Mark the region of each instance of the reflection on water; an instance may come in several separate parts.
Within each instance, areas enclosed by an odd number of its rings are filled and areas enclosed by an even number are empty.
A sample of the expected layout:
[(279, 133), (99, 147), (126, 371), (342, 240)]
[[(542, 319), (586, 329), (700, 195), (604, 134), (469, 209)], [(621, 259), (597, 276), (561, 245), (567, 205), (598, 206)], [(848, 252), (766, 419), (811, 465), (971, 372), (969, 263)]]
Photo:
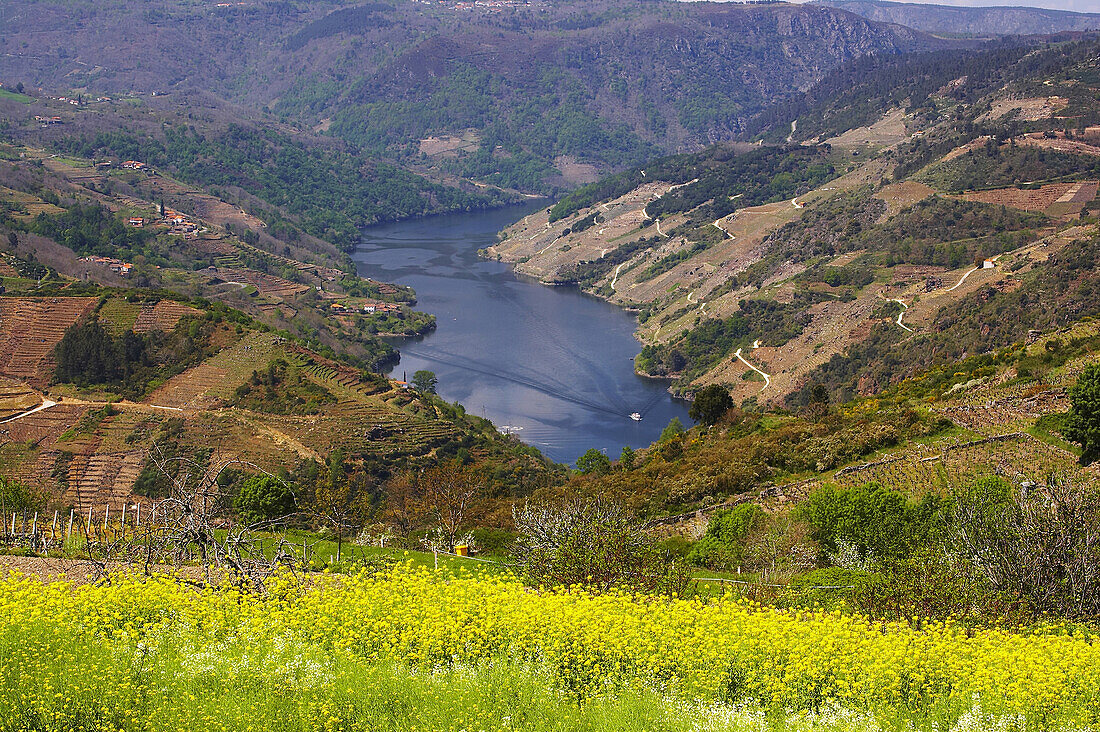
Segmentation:
[[(398, 376), (426, 368), (439, 377), (438, 392), (445, 399), (462, 403), (469, 411), (488, 418), (502, 431), (512, 432), (556, 461), (570, 462), (594, 446), (615, 459), (625, 444), (637, 448), (651, 443), (673, 416), (690, 425), (685, 404), (668, 396), (665, 383), (638, 377), (633, 371), (633, 358), (641, 348), (632, 335), (636, 323), (632, 316), (615, 307), (567, 288), (551, 288), (514, 276), (509, 265), (478, 259), (477, 251), (494, 243), (497, 232), (536, 208), (530, 206), (388, 224), (366, 229), (354, 257), (361, 275), (414, 287), (419, 299), (418, 307), (437, 316), (438, 328), (426, 337), (395, 341), (403, 357), (391, 374)], [(633, 411), (644, 416), (640, 423), (629, 419)]]

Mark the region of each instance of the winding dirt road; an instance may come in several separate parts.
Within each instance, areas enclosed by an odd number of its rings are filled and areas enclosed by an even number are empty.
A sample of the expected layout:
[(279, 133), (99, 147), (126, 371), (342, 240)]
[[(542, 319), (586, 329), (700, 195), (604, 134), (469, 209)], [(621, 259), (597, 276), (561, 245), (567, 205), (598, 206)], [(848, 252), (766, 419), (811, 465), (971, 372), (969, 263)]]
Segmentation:
[[(764, 372), (751, 363), (742, 356), (742, 348), (738, 348), (734, 355), (739, 360), (751, 369), (761, 375), (765, 380), (765, 384), (761, 391), (761, 393), (770, 386), (770, 375)], [(759, 341), (754, 342), (754, 349), (757, 345)]]

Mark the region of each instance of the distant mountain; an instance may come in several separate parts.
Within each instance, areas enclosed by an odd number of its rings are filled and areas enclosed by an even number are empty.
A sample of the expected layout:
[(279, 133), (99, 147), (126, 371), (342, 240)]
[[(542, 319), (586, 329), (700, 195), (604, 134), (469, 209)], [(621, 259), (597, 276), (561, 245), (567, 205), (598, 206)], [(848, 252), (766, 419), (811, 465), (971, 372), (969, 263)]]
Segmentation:
[(893, 2), (886, 0), (811, 0), (812, 3), (846, 10), (876, 22), (894, 23), (929, 33), (942, 34), (983, 36), (990, 35), (1034, 35), (1100, 29), (1100, 13), (1084, 13), (1029, 7), (959, 7), (940, 5)]
[(98, 93), (165, 93), (185, 107), (197, 92), (208, 92), (253, 112), (264, 109), (300, 129), (313, 128), (352, 143), (364, 155), (526, 191), (557, 192), (659, 154), (694, 150), (742, 132), (748, 120), (775, 100), (810, 87), (831, 70), (854, 58), (945, 48), (956, 44), (908, 28), (874, 22), (840, 9), (783, 3), (753, 5), (636, 0), (566, 0), (550, 3), (499, 2), (493, 11), (456, 2), (365, 4), (354, 7), (328, 0), (220, 5), (173, 0), (82, 2), (7, 0), (0, 9), (0, 53), (4, 53), (4, 82)]

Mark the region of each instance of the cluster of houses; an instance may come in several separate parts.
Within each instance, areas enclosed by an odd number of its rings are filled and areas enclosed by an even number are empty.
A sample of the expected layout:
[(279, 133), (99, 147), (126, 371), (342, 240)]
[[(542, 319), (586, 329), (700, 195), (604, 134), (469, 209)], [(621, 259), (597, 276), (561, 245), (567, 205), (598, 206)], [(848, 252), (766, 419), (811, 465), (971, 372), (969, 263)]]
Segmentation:
[(368, 301), (359, 305), (353, 305), (350, 307), (346, 304), (338, 302), (331, 303), (329, 307), (332, 314), (337, 315), (344, 315), (357, 312), (362, 314), (391, 313), (400, 313), (400, 305), (396, 303), (377, 301)]
[(195, 236), (200, 228), (198, 224), (188, 219), (182, 214), (178, 212), (165, 210), (164, 221), (171, 226), (171, 233), (184, 235), (191, 237)]
[[(183, 213), (169, 209), (165, 209), (162, 218), (162, 222), (171, 228), (171, 233), (186, 235), (195, 235), (200, 228), (198, 224), (190, 220)], [(135, 216), (127, 218), (127, 223), (131, 226), (137, 228), (144, 227), (146, 223), (153, 223), (144, 218)]]
[(124, 277), (129, 275), (134, 265), (114, 258), (99, 256), (88, 256), (80, 258), (80, 262), (95, 264), (107, 267), (111, 271)]
[(124, 169), (135, 170), (145, 170), (149, 167), (144, 163), (139, 161), (131, 160), (121, 162), (120, 167)]
[(501, 11), (506, 9), (527, 7), (532, 4), (527, 0), (460, 0), (456, 3), (452, 0), (413, 0), (425, 4), (443, 5), (455, 10), (476, 10)]
[(34, 118), (35, 122), (39, 124), (43, 127), (48, 127), (52, 125), (57, 125), (64, 124), (64, 122), (60, 116), (45, 116), (35, 115)]

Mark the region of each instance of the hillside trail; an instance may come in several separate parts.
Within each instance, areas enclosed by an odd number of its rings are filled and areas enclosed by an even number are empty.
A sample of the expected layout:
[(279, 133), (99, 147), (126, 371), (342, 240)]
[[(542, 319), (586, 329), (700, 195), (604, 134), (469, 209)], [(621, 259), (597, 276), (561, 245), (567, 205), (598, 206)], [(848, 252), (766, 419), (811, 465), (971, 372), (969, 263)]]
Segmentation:
[[(765, 384), (760, 391), (760, 394), (770, 386), (770, 375), (758, 368), (742, 356), (742, 348), (738, 348), (734, 355), (739, 360), (751, 369), (761, 375), (765, 380)], [(754, 348), (758, 348), (759, 340), (754, 342)]]
[[(671, 185), (665, 192), (656, 194), (653, 199), (655, 201), (661, 198), (676, 189), (688, 186), (699, 181), (699, 178), (695, 178), (684, 183)], [(647, 220), (651, 218), (646, 210), (648, 206), (643, 207), (642, 212), (644, 219)], [(645, 176), (645, 171), (642, 171), (642, 175)], [(660, 233), (658, 219), (658, 232)]]
[(706, 302), (700, 301), (693, 299), (695, 295), (695, 289), (688, 294), (686, 299), (689, 304), (698, 304), (698, 309), (701, 314), (705, 314)]
[(963, 274), (959, 281), (953, 286), (945, 290), (945, 292), (951, 292), (961, 286), (970, 275), (979, 270), (979, 267), (975, 267)]
[(905, 325), (902, 321), (904, 315), (908, 308), (908, 306), (902, 300), (894, 298), (889, 301), (898, 303), (904, 309), (899, 314), (896, 321), (897, 325), (908, 332), (914, 332), (913, 329)]
[(87, 400), (65, 396), (62, 401), (53, 401), (43, 396), (43, 403), (37, 407), (1, 421), (0, 424), (4, 424), (18, 420), (51, 408), (60, 404), (84, 406), (101, 408), (109, 406), (117, 408), (140, 411), (160, 410), (178, 412), (183, 412), (182, 408), (162, 405), (140, 403), (127, 400), (115, 401), (105, 401)]
[(27, 411), (0, 421), (0, 424), (6, 424), (45, 410), (57, 405), (57, 402), (55, 402), (46, 398), (43, 398), (43, 402), (38, 406)]
[(623, 262), (618, 265), (615, 270), (610, 286), (613, 292), (616, 290), (616, 286), (619, 274), (622, 269), (628, 262)]

